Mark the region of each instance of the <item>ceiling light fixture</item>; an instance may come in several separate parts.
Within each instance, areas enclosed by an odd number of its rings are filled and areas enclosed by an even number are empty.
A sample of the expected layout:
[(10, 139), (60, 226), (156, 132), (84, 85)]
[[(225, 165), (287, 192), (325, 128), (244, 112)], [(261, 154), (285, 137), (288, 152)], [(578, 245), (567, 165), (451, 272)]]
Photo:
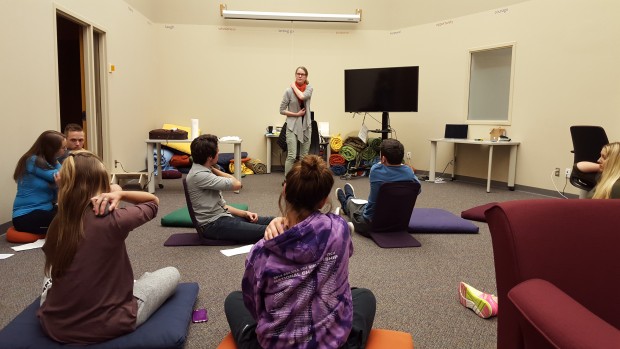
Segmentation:
[(230, 19), (241, 19), (264, 20), (295, 21), (326, 22), (340, 22), (357, 23), (361, 21), (362, 9), (356, 9), (356, 14), (334, 14), (312, 13), (277, 12), (245, 11), (239, 11), (227, 10), (226, 5), (224, 4), (220, 4), (220, 13), (223, 18)]

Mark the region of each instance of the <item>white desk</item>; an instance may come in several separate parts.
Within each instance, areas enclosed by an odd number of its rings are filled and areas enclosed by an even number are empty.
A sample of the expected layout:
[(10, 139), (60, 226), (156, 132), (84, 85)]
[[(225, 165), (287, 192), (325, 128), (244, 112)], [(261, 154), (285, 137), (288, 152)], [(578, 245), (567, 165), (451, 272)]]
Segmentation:
[[(465, 139), (460, 139), (440, 138), (438, 139), (430, 139), (431, 145), (430, 162), (429, 177), (429, 181), (435, 182), (436, 161), (437, 143), (440, 142), (451, 143), (455, 146), (453, 148), (454, 160), (456, 157), (456, 148), (457, 144), (485, 145), (489, 147), (489, 153), (487, 175), (487, 186), (486, 191), (490, 193), (491, 174), (492, 168), (493, 150), (495, 146), (510, 146), (510, 155), (508, 177), (507, 185), (510, 190), (514, 190), (516, 169), (517, 149), (520, 142), (510, 141), (507, 142), (503, 141), (492, 142), (494, 141), (480, 141)], [(456, 164), (456, 160), (453, 164), (452, 176), (454, 179), (454, 169)]]
[[(272, 140), (278, 138), (280, 134), (270, 134), (265, 134), (267, 154), (266, 159), (266, 173), (271, 173), (272, 161)], [(319, 143), (325, 146), (326, 150), (327, 158), (326, 162), (329, 162), (329, 158), (331, 154), (331, 149), (329, 144), (331, 137), (329, 136), (323, 136), (323, 139), (327, 142)]]
[(277, 139), (279, 136), (279, 134), (275, 134), (267, 133), (266, 135), (265, 133), (266, 145), (267, 152), (266, 161), (266, 173), (271, 173), (272, 159), (272, 139)]
[[(191, 143), (192, 139), (182, 140), (146, 139), (147, 149), (147, 171), (149, 180), (148, 185), (148, 193), (155, 193), (155, 185), (158, 184), (160, 188), (164, 187), (161, 183), (162, 176), (161, 161), (161, 144), (176, 143)], [(234, 151), (235, 171), (234, 175), (240, 182), (241, 180), (241, 159), (241, 147), (242, 139), (237, 140), (227, 141), (220, 140), (218, 144), (234, 144)], [(154, 167), (154, 149), (156, 152), (157, 176), (153, 177)]]

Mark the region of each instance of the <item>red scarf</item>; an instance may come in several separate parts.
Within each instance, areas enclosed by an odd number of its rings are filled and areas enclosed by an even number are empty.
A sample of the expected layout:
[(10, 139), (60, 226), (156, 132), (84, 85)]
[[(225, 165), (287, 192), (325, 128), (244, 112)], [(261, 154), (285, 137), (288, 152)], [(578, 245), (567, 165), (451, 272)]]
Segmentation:
[[(305, 91), (307, 84), (305, 83), (300, 86), (295, 81), (295, 84), (303, 94), (304, 90)], [(302, 106), (304, 105), (304, 103), (301, 99), (297, 98), (298, 100), (299, 105)]]

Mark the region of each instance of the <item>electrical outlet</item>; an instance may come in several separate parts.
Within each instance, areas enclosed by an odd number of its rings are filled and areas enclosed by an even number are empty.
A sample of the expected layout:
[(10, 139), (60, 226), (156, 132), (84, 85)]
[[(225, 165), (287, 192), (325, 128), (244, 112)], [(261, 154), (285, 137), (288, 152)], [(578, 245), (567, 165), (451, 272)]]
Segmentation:
[(561, 176), (560, 175), (560, 168), (555, 168), (554, 175), (557, 177)]
[(565, 171), (565, 176), (566, 178), (570, 178), (571, 172), (571, 168), (566, 168)]
[(116, 169), (119, 162), (118, 160), (114, 160), (114, 168)]
[(407, 151), (406, 156), (407, 159), (411, 159), (412, 154), (410, 153), (412, 152), (408, 152)]

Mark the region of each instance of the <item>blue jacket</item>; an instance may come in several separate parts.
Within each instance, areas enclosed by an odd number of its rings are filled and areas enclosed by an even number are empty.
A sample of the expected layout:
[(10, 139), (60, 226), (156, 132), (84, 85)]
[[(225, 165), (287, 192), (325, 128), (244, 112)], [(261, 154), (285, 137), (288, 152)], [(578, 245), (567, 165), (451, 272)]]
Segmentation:
[(371, 221), (374, 214), (376, 202), (381, 184), (388, 182), (411, 181), (419, 183), (418, 179), (411, 168), (411, 167), (405, 165), (395, 166), (387, 166), (381, 163), (377, 163), (371, 167), (369, 176), (370, 186), (370, 192), (367, 203), (364, 209), (363, 216), (369, 222)]
[(53, 209), (53, 204), (56, 200), (57, 192), (57, 187), (53, 176), (59, 171), (61, 165), (57, 161), (54, 166), (46, 162), (46, 168), (39, 167), (35, 163), (37, 157), (33, 155), (26, 161), (26, 171), (23, 176), (18, 180), (17, 192), (13, 206), (13, 218), (24, 215), (36, 210), (42, 210), (49, 211)]

